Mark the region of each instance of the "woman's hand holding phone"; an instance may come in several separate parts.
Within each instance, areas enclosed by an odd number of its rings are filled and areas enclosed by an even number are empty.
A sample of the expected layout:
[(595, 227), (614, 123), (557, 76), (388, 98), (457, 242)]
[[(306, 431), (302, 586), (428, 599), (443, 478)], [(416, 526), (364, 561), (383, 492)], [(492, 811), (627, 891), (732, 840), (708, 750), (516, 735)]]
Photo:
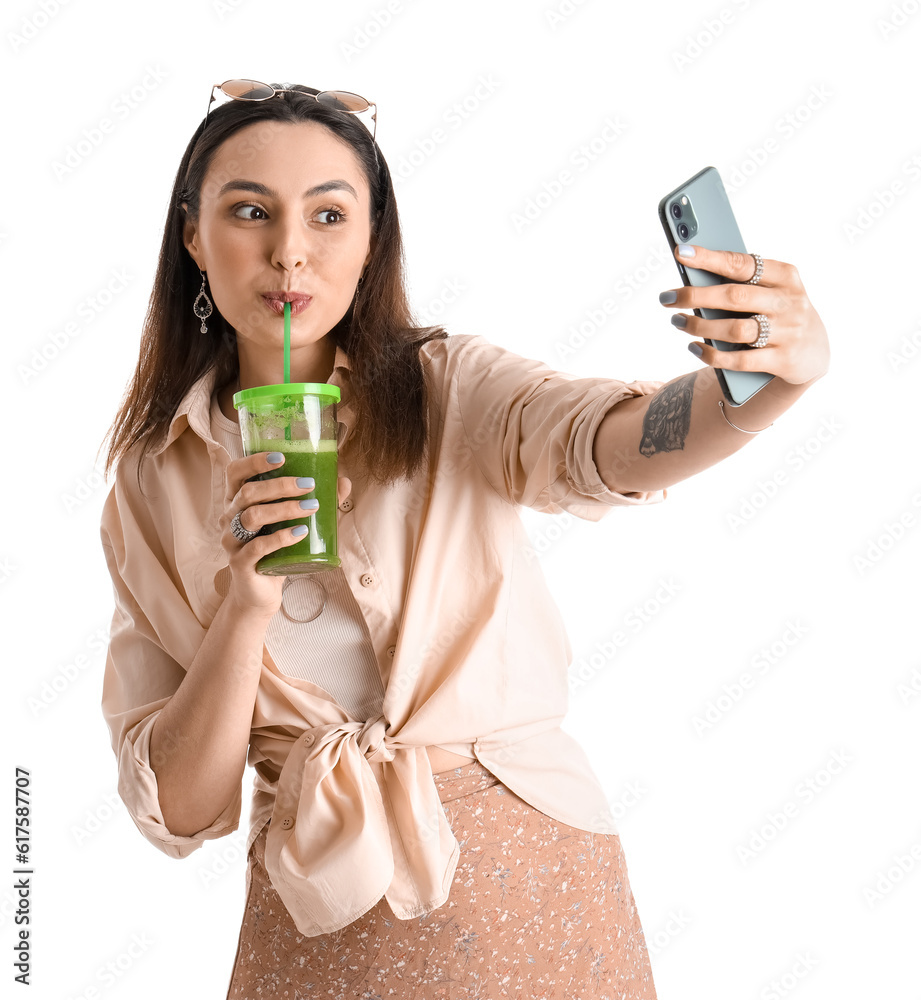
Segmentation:
[[(763, 348), (747, 351), (722, 351), (700, 342), (701, 360), (710, 367), (740, 371), (767, 372), (793, 385), (800, 385), (814, 381), (829, 371), (830, 349), (826, 328), (809, 300), (795, 265), (763, 258), (763, 273), (757, 286), (746, 284), (755, 271), (754, 257), (748, 253), (714, 250), (690, 244), (679, 244), (674, 251), (677, 264), (686, 268), (697, 268), (724, 276), (728, 282), (701, 287), (685, 286), (671, 290), (676, 298), (661, 303), (670, 308), (688, 310), (706, 308), (766, 316), (770, 322), (770, 338)], [(741, 344), (751, 344), (758, 338), (758, 321), (751, 317), (709, 319), (681, 314), (685, 322), (683, 326), (674, 316), (672, 322), (690, 336)], [(694, 249), (693, 256), (684, 256), (688, 249)], [(660, 302), (671, 295), (663, 293)]]

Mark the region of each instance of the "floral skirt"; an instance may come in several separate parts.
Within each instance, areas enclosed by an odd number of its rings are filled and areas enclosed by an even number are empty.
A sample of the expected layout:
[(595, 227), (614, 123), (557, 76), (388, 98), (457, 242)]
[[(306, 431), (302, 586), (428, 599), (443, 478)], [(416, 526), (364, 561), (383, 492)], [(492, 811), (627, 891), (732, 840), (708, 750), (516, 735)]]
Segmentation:
[(433, 998), (552, 1000), (655, 1000), (656, 992), (643, 932), (630, 886), (619, 836), (581, 830), (552, 819), (513, 793), (477, 761), (434, 776), (450, 824), (461, 850), (449, 898), (439, 909), (406, 922), (395, 917), (385, 899), (339, 931), (313, 937), (300, 936), (264, 869), (265, 827), (250, 848), (246, 879), (246, 903), (227, 1000), (334, 998), (353, 1000), (427, 1000)]

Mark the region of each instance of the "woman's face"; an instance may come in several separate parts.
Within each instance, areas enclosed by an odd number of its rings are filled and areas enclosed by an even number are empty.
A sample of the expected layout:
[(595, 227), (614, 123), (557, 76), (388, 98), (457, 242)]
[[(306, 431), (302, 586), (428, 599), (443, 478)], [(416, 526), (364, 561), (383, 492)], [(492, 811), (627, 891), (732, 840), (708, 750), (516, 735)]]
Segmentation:
[(280, 358), (284, 340), (284, 294), (301, 296), (292, 301), (291, 341), (293, 349), (319, 342), (346, 313), (371, 250), (370, 195), (365, 175), (352, 149), (319, 123), (259, 123), (242, 128), (217, 149), (202, 186), (199, 219), (185, 222), (184, 242), (196, 263), (206, 274), (211, 296), (218, 310), (236, 331), (239, 349), (278, 348)]

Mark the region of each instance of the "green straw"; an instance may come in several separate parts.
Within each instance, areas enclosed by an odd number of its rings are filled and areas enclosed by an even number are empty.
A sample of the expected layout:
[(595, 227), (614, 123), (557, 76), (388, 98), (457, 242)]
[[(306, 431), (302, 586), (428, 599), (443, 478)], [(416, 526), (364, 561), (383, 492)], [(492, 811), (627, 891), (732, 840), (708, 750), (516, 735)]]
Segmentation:
[(290, 302), (285, 302), (284, 307), (284, 381), (286, 384), (290, 382), (290, 321), (291, 307)]
[[(284, 381), (286, 384), (290, 382), (290, 326), (291, 306), (290, 302), (285, 302), (284, 307)], [(286, 425), (285, 432), (285, 440), (291, 440), (291, 429), (290, 425)]]

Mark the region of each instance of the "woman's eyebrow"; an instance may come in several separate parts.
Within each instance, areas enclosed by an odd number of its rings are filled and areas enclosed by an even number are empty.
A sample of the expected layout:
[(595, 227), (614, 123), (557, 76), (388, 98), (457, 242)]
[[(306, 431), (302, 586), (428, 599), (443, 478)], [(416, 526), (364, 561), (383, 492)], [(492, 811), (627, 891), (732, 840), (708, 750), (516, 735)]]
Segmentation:
[[(260, 183), (241, 179), (235, 179), (224, 184), (219, 192), (219, 197), (231, 190), (242, 190), (268, 197), (278, 199), (278, 194), (274, 190)], [(304, 197), (308, 198), (334, 190), (343, 190), (349, 193), (358, 201), (358, 196), (353, 186), (341, 178), (324, 182), (313, 187), (304, 192)]]

